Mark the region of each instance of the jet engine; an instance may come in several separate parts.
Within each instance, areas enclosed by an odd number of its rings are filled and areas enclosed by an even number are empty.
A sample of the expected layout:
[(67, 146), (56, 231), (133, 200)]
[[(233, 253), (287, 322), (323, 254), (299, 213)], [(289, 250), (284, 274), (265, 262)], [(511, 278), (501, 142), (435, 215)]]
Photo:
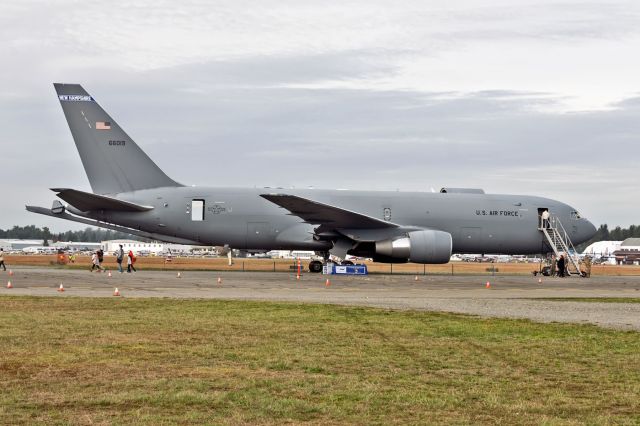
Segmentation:
[(441, 231), (433, 230), (411, 231), (404, 237), (379, 241), (375, 242), (375, 252), (374, 261), (391, 262), (409, 262), (428, 264), (440, 264), (449, 262), (452, 251), (452, 239), (451, 234)]

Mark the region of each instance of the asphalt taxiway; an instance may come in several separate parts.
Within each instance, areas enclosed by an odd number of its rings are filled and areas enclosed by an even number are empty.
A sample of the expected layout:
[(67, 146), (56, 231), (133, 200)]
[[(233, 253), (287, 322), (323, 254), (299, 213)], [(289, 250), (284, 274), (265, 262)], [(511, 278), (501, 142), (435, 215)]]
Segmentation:
[[(6, 272), (0, 273), (3, 281), (0, 295), (111, 297), (116, 286), (123, 297), (210, 298), (236, 300), (260, 300), (369, 306), (390, 309), (402, 309), (453, 312), (488, 317), (524, 318), (542, 322), (590, 323), (609, 328), (636, 330), (640, 331), (640, 303), (619, 303), (571, 301), (571, 298), (640, 298), (640, 277), (554, 278), (543, 277), (541, 282), (534, 276), (489, 276), (485, 275), (455, 276), (424, 275), (416, 276), (410, 275), (328, 276), (307, 273), (299, 279), (290, 273), (185, 271), (178, 277), (175, 271), (141, 271), (129, 274), (111, 271), (112, 275), (79, 270), (36, 268), (13, 269), (12, 277)], [(7, 289), (6, 284), (10, 279), (14, 288)], [(57, 291), (61, 283), (65, 292)], [(569, 300), (546, 300), (554, 298)]]

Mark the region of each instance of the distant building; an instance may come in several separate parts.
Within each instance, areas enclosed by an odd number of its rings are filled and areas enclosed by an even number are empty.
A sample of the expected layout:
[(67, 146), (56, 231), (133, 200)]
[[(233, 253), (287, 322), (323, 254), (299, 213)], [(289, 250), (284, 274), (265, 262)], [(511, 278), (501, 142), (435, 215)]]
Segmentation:
[(286, 250), (274, 250), (267, 253), (271, 258), (278, 259), (300, 259), (307, 260), (313, 258), (315, 255), (315, 251), (306, 251), (296, 250), (292, 251)]
[(618, 264), (629, 264), (640, 265), (640, 238), (628, 238), (621, 243), (619, 249), (613, 253)]
[(19, 251), (25, 248), (35, 246), (43, 246), (43, 240), (41, 239), (36, 240), (30, 239), (2, 239), (0, 242), (0, 246), (6, 251)]
[(603, 257), (607, 257), (612, 256), (615, 251), (619, 250), (622, 243), (621, 241), (599, 241), (592, 244), (585, 248), (582, 254), (587, 255), (598, 258)]
[(100, 243), (96, 242), (57, 242), (50, 245), (52, 246), (63, 249), (63, 250), (72, 252), (89, 251), (94, 251), (100, 249)]
[(270, 257), (274, 259), (278, 259), (291, 258), (291, 251), (289, 250), (272, 250), (267, 253)]
[(107, 241), (103, 241), (99, 244), (105, 253), (114, 253), (119, 249), (119, 245), (122, 245), (125, 252), (132, 251), (137, 255), (163, 255), (170, 252), (174, 254), (187, 253), (192, 250), (193, 246), (189, 245), (172, 244), (157, 242), (152, 242), (150, 243), (132, 240), (111, 240)]
[(1, 248), (6, 252), (11, 251), (12, 249), (11, 243), (6, 240), (0, 240), (0, 248)]
[(60, 249), (73, 252), (82, 251), (96, 250), (100, 247), (100, 243), (90, 242), (52, 242), (51, 240), (47, 241), (48, 246), (43, 245), (43, 240), (25, 239), (2, 239), (0, 242), (0, 246), (4, 251), (11, 252), (21, 252), (33, 254), (44, 254), (55, 253)]

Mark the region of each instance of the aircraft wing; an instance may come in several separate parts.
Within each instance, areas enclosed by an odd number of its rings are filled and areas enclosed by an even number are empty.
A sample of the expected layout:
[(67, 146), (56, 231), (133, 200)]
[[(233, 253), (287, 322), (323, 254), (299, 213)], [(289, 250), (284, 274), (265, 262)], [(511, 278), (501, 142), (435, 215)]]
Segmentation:
[(293, 215), (300, 217), (307, 223), (321, 225), (315, 232), (319, 233), (341, 229), (388, 229), (399, 228), (399, 225), (338, 207), (322, 203), (294, 195), (284, 194), (261, 194), (260, 196), (277, 205), (287, 210)]
[(90, 193), (72, 189), (60, 188), (52, 188), (52, 191), (56, 192), (58, 197), (69, 203), (71, 205), (81, 211), (104, 210), (135, 212), (140, 212), (152, 210), (153, 206), (145, 206), (130, 202), (113, 198), (107, 196)]

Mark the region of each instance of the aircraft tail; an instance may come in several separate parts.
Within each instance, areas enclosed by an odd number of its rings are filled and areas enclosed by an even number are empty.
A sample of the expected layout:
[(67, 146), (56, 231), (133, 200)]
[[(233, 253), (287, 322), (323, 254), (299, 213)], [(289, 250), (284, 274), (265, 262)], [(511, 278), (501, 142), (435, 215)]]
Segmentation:
[(153, 162), (125, 132), (79, 84), (53, 83), (94, 194), (112, 194), (159, 187), (170, 187), (183, 186), (170, 178)]

